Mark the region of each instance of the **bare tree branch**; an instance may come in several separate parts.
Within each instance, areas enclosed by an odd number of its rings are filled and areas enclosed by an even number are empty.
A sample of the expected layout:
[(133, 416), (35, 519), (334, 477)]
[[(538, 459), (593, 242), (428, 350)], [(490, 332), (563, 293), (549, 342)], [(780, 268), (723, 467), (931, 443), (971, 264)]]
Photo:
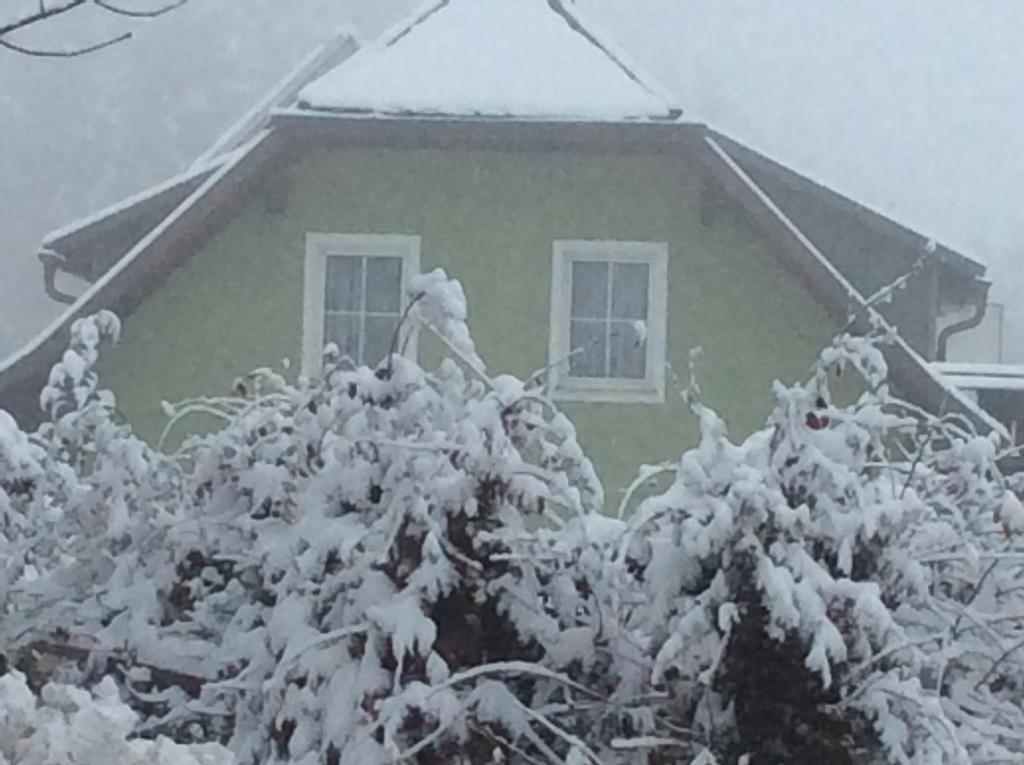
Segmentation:
[(25, 55), (48, 58), (71, 58), (91, 53), (124, 41), (133, 37), (129, 31), (118, 36), (87, 46), (63, 50), (51, 50), (37, 49), (16, 44), (0, 37), (0, 47)]
[(125, 16), (133, 18), (151, 18), (163, 15), (180, 7), (185, 4), (188, 0), (175, 0), (160, 8), (149, 11), (143, 11), (123, 8), (112, 4), (104, 0), (92, 0), (93, 4), (113, 14)]
[(6, 37), (11, 33), (35, 26), (83, 7), (92, 6), (114, 15), (132, 18), (152, 18), (163, 15), (184, 5), (189, 0), (170, 0), (167, 4), (152, 10), (138, 10), (124, 7), (112, 3), (108, 0), (71, 0), (55, 5), (47, 5), (46, 0), (39, 0), (38, 10), (34, 13), (0, 24), (0, 47), (24, 55), (53, 58), (71, 58), (94, 52), (132, 38), (132, 32), (125, 32), (97, 43), (60, 50), (42, 49), (19, 42), (13, 42)]
[(39, 9), (36, 13), (28, 15), (5, 24), (0, 24), (0, 37), (16, 30), (31, 26), (40, 22), (51, 19), (85, 5), (89, 0), (71, 0), (63, 5), (47, 7), (44, 0), (40, 0)]

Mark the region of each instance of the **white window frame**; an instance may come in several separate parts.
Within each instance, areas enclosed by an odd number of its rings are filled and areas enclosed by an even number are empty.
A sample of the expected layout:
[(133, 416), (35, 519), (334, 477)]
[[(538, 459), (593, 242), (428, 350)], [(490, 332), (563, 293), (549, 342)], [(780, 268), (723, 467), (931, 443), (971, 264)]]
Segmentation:
[[(667, 331), (667, 282), (668, 246), (666, 242), (560, 240), (553, 242), (551, 308), (549, 354), (551, 393), (557, 400), (591, 402), (646, 403), (663, 403), (665, 399), (665, 366)], [(572, 294), (572, 264), (579, 261), (618, 263), (644, 263), (649, 266), (647, 335), (646, 340), (646, 373), (644, 379), (606, 378), (582, 378), (569, 376), (570, 338), (570, 317)]]
[[(302, 374), (309, 376), (320, 373), (324, 340), (324, 324), (327, 257), (341, 255), (375, 257), (398, 257), (402, 258), (401, 295), (400, 311), (404, 311), (408, 303), (409, 280), (420, 272), (421, 237), (395, 234), (356, 234), (311, 232), (306, 234), (305, 249)], [(415, 327), (407, 326), (403, 328), (406, 357), (415, 358), (417, 340)]]

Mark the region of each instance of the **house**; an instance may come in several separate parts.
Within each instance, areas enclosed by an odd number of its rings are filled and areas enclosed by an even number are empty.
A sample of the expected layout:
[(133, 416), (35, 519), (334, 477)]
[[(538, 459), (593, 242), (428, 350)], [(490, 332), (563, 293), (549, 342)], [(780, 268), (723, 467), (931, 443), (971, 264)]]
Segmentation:
[[(416, 270), (445, 267), (466, 289), (475, 341), (491, 369), (523, 375), (552, 364), (552, 394), (565, 404), (613, 499), (641, 464), (671, 459), (695, 439), (697, 425), (676, 394), (692, 347), (706, 349), (699, 371), (706, 398), (738, 437), (763, 425), (773, 379), (803, 379), (817, 352), (853, 316), (861, 329), (869, 312), (864, 298), (905, 270), (917, 268), (904, 299), (882, 308), (906, 333), (886, 351), (896, 386), (924, 407), (965, 413), (986, 429), (992, 421), (928, 367), (952, 332), (966, 327), (984, 304), (983, 267), (829, 191), (700, 124), (687, 121), (674, 99), (575, 7), (560, 0), (435, 0), (376, 42), (359, 50), (348, 37), (316, 53), (186, 173), (46, 238), (41, 255), (49, 294), (70, 304), (64, 315), (0, 369), (0, 403), (30, 424), (37, 416), (36, 396), (76, 317), (109, 307), (125, 318), (122, 342), (105, 357), (101, 372), (125, 416), (143, 435), (154, 439), (165, 423), (158, 403), (226, 389), (239, 374), (289, 358), (315, 374), (322, 344), (332, 341), (356, 361), (374, 364), (384, 355), (403, 309), (403, 285)], [(66, 295), (56, 283), (62, 271), (92, 283), (81, 295)], [(944, 326), (943, 315), (967, 309), (971, 319)]]

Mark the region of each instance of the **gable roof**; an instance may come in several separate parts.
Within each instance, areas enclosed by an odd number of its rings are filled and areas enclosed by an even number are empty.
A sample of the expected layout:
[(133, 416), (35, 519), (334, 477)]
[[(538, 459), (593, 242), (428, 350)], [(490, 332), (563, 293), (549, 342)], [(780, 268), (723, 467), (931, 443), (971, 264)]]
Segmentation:
[[(50, 326), (19, 353), (0, 364), (0, 386), (5, 408), (17, 409), (21, 417), (40, 416), (34, 403), (50, 369), (65, 348), (68, 327), (77, 318), (107, 307), (126, 315), (161, 283), (167, 272), (187, 261), (202, 238), (259, 184), (264, 169), (275, 156), (288, 156), (285, 147), (340, 140), (343, 145), (370, 145), (374, 142), (400, 145), (527, 146), (636, 151), (698, 158), (709, 174), (752, 218), (778, 246), (774, 249), (787, 267), (841, 323), (852, 313), (861, 313), (854, 330), (864, 330), (870, 311), (862, 295), (703, 126), (683, 124), (606, 125), (589, 123), (561, 124), (462, 121), (447, 124), (434, 120), (354, 119), (285, 115), (249, 144), (232, 153), (229, 160), (219, 167), (166, 218), (133, 247)], [(895, 384), (922, 406), (938, 413), (955, 413), (966, 417), (981, 430), (1002, 430), (998, 423), (942, 379), (900, 336), (894, 344), (884, 349)]]
[(422, 115), (604, 120), (674, 119), (680, 115), (667, 91), (641, 72), (638, 66), (603, 37), (592, 22), (583, 20), (575, 6), (571, 9), (561, 0), (431, 0), (420, 11), (346, 62), (305, 87), (298, 96), (302, 108), (381, 115)]

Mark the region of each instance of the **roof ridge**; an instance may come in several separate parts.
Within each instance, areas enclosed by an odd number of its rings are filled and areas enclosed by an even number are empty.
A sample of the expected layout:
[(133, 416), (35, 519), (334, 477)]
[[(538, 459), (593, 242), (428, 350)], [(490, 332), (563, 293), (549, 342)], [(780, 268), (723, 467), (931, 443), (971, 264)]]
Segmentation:
[(386, 47), (393, 45), (409, 34), (417, 27), (426, 21), (438, 12), (449, 5), (451, 0), (427, 0), (423, 4), (396, 24), (391, 27), (378, 37), (375, 43)]
[[(617, 49), (613, 50), (610, 41), (610, 35), (604, 34), (605, 30), (588, 16), (583, 22), (584, 13), (577, 8), (572, 10), (566, 7), (565, 0), (547, 0), (549, 7), (564, 18), (571, 28), (603, 53), (612, 61), (631, 79), (653, 95), (664, 100), (671, 106), (676, 97), (672, 92), (642, 68), (639, 63), (624, 51)], [(674, 107), (676, 118), (682, 114), (682, 108)]]

